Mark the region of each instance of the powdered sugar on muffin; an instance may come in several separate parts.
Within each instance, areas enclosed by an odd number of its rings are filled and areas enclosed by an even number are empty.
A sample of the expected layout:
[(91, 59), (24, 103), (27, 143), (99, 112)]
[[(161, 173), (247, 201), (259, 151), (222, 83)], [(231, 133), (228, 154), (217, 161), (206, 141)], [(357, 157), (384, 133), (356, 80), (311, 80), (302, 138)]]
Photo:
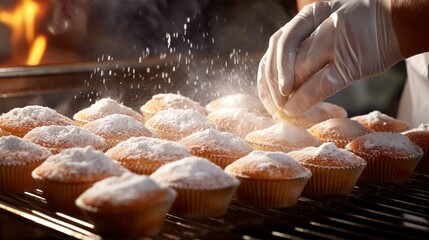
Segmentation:
[(230, 172), (236, 175), (244, 178), (259, 179), (293, 179), (306, 177), (311, 173), (306, 169), (294, 159), (285, 153), (281, 152), (269, 152), (256, 150), (226, 167), (225, 171)]
[[(79, 197), (81, 200), (87, 204), (113, 207), (126, 206), (143, 198), (149, 198), (155, 193), (166, 189), (145, 175), (139, 175), (128, 172), (119, 176), (115, 176), (104, 179), (96, 183)], [(148, 204), (154, 204), (153, 202)], [(168, 191), (175, 192), (170, 190)]]
[(230, 133), (226, 132), (222, 132), (211, 129), (206, 130), (194, 133), (178, 142), (181, 143), (185, 141), (187, 146), (192, 147), (192, 140), (196, 141), (195, 144), (197, 144), (204, 150), (205, 146), (210, 146), (211, 150), (216, 150), (219, 152), (225, 152), (227, 153), (231, 151), (237, 153), (250, 153), (253, 149), (245, 141)]
[(296, 155), (300, 155), (299, 160), (300, 163), (312, 165), (312, 164), (316, 165), (338, 167), (351, 167), (360, 165), (365, 164), (365, 161), (359, 157), (344, 149), (338, 147), (333, 143), (325, 143), (318, 147), (309, 147), (302, 149), (298, 151), (294, 151), (287, 154), (293, 157)]
[(50, 108), (36, 105), (32, 106), (27, 106), (23, 108), (15, 108), (6, 113), (2, 114), (0, 117), (0, 128), (7, 132), (20, 137), (24, 136), (27, 132), (36, 127), (42, 126), (55, 125), (75, 125), (75, 123), (70, 119), (60, 114), (54, 110)]
[(33, 171), (33, 176), (48, 179), (52, 181), (65, 182), (71, 181), (72, 182), (79, 182), (94, 181), (94, 178), (102, 179), (108, 176), (119, 175), (128, 170), (126, 170), (104, 154), (102, 152), (95, 150), (91, 147), (87, 147), (83, 148), (75, 148), (67, 149), (56, 155), (51, 156)]
[(31, 142), (15, 136), (7, 136), (3, 137), (0, 137), (0, 164), (5, 165), (14, 165), (33, 162), (37, 161), (41, 161), (45, 159), (51, 155), (50, 151), (42, 147)]
[(187, 97), (177, 94), (170, 93), (166, 93), (164, 94), (158, 94), (153, 96), (152, 99), (162, 100), (165, 105), (165, 109), (172, 108), (173, 108), (194, 109), (201, 113), (205, 112), (202, 106), (198, 103), (194, 101)]
[(382, 156), (388, 154), (398, 156), (396, 157), (415, 155), (423, 155), (423, 152), (421, 148), (411, 142), (409, 138), (399, 133), (375, 132), (376, 133), (371, 133), (356, 139), (350, 143), (346, 147), (349, 149), (353, 149), (353, 152), (371, 152), (371, 155), (376, 156)]
[(57, 126), (53, 125), (51, 126), (44, 126), (36, 128), (32, 130), (24, 136), (24, 139), (31, 141), (47, 148), (60, 149), (75, 147), (85, 147), (89, 145), (99, 150), (105, 150), (106, 146), (104, 139), (84, 129), (77, 126)]
[(73, 115), (73, 119), (79, 122), (84, 122), (84, 123), (92, 121), (113, 114), (121, 114), (130, 116), (134, 118), (139, 121), (144, 122), (143, 115), (142, 115), (130, 108), (110, 98), (104, 98), (97, 101), (89, 107), (82, 110)]
[(145, 127), (143, 123), (138, 121), (131, 117), (126, 115), (118, 114), (112, 114), (96, 120), (84, 125), (83, 128), (88, 130), (93, 133), (98, 135), (100, 134), (107, 135), (105, 134), (117, 135), (121, 135), (125, 134), (129, 135), (133, 135), (145, 133), (151, 136), (155, 136), (155, 134)]
[(162, 185), (166, 185), (174, 187), (197, 189), (219, 189), (234, 186), (239, 184), (239, 181), (235, 178), (228, 175), (219, 167), (206, 159), (198, 157), (188, 157), (181, 160), (169, 163), (160, 167), (160, 168), (151, 175), (150, 177)]
[(262, 129), (267, 128), (273, 125), (275, 121), (271, 118), (266, 116), (261, 116), (241, 108), (224, 108), (212, 112), (207, 116), (210, 120), (218, 125), (218, 129), (222, 131), (230, 132), (240, 137), (245, 137), (249, 133), (253, 131)]
[(369, 113), (370, 114), (356, 116), (351, 118), (353, 120), (357, 121), (363, 125), (375, 131), (382, 132), (400, 132), (405, 130), (408, 128), (408, 124), (404, 122), (389, 116), (376, 110)]
[(320, 144), (319, 140), (313, 136), (305, 130), (288, 123), (279, 123), (265, 129), (259, 130), (253, 132), (248, 134), (245, 139), (250, 142), (260, 143), (266, 145), (273, 145), (273, 147), (283, 148), (300, 148), (310, 146), (319, 146)]
[(215, 129), (216, 125), (211, 122), (203, 115), (199, 113), (194, 110), (188, 109), (177, 109), (169, 108), (171, 109), (164, 110), (160, 112), (151, 119), (150, 122), (156, 121), (162, 124), (168, 125), (173, 127), (173, 129), (176, 129), (182, 132), (184, 132), (195, 129), (199, 129), (201, 130), (209, 128)]
[(143, 137), (139, 137), (135, 138), (131, 138), (125, 141), (120, 143), (115, 147), (107, 151), (106, 155), (110, 156), (115, 159), (138, 160), (142, 158), (162, 161), (175, 160), (190, 156), (189, 151), (184, 147), (178, 143), (166, 140), (153, 138)]
[(2, 120), (6, 121), (9, 120), (14, 122), (17, 124), (31, 124), (43, 122), (50, 123), (57, 123), (57, 121), (65, 122), (70, 125), (74, 123), (71, 120), (61, 115), (56, 111), (50, 108), (41, 106), (34, 105), (32, 106), (27, 106), (23, 108), (15, 108), (10, 111), (2, 115)]
[(268, 114), (259, 98), (243, 94), (234, 94), (230, 95), (224, 96), (223, 97), (216, 99), (212, 101), (206, 105), (206, 109), (209, 113), (215, 111), (219, 109), (228, 108), (241, 108), (253, 113), (258, 114), (268, 115)]

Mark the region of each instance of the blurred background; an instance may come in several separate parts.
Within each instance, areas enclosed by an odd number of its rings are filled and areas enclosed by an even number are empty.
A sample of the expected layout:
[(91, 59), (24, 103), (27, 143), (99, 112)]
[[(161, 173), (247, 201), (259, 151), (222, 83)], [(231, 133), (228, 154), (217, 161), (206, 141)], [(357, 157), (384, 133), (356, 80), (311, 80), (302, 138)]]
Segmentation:
[[(217, 97), (227, 94), (239, 92), (255, 94), (257, 67), (260, 58), (267, 48), (269, 37), (296, 14), (296, 5), (294, 0), (189, 0), (185, 2), (172, 0), (1, 0), (0, 8), (0, 113), (30, 104), (38, 104), (52, 107), (69, 116), (82, 107), (93, 103), (96, 99), (109, 96), (135, 108), (144, 103), (151, 95), (162, 92), (176, 92), (190, 97), (204, 104)], [(378, 110), (395, 117), (406, 74), (403, 62), (375, 79), (363, 80), (331, 97), (327, 101), (343, 106), (351, 116)]]

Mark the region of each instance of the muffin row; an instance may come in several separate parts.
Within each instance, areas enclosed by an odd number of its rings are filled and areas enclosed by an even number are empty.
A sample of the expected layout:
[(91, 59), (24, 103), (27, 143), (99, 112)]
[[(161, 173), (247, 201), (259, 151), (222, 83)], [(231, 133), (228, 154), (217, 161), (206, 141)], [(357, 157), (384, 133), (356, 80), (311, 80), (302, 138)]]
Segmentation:
[[(96, 195), (101, 192), (108, 195), (109, 186), (118, 183), (116, 191), (125, 198), (130, 197), (133, 206), (141, 206), (139, 202), (160, 204), (155, 217), (146, 211), (124, 226), (132, 225), (145, 219), (159, 219), (133, 228), (136, 234), (150, 235), (148, 226), (157, 225), (149, 229), (161, 229), (159, 224), (172, 205), (172, 213), (187, 217), (218, 216), (224, 214), (233, 195), (241, 202), (260, 207), (288, 207), (294, 205), (303, 191), (315, 194), (349, 194), (358, 180), (389, 182), (403, 181), (408, 178), (424, 153), (414, 143), (427, 141), (424, 127), (403, 133), (375, 132), (370, 127), (342, 115), (337, 117), (325, 108), (324, 102), (300, 120), (278, 123), (253, 104), (242, 104), (237, 96), (232, 100), (214, 101), (202, 109), (182, 96), (173, 94), (160, 94), (152, 98), (170, 107), (161, 107), (151, 112), (142, 106), (144, 117), (139, 113), (111, 99), (103, 99), (75, 114), (73, 121), (46, 107), (32, 106), (13, 110), (0, 116), (0, 129), (3, 135), (16, 135), (24, 139), (9, 136), (0, 138), (0, 154), (4, 154), (6, 168), (0, 164), (6, 192), (18, 190), (15, 183), (27, 178), (28, 185), (18, 191), (28, 191), (34, 189), (33, 178), (37, 181), (50, 205), (60, 209), (79, 209), (89, 216), (102, 234), (115, 228), (108, 224), (121, 217), (98, 210), (104, 208), (122, 215), (122, 207), (116, 208), (119, 201), (110, 203)], [(52, 167), (50, 173), (58, 177), (58, 173), (71, 174), (75, 177), (71, 189), (79, 189), (69, 199), (64, 192), (74, 192), (67, 187), (46, 184), (46, 180), (35, 167), (52, 161), (44, 161), (47, 157), (63, 159), (56, 161), (78, 165), (79, 171)], [(97, 153), (116, 164), (100, 163), (88, 168), (104, 172), (98, 178), (84, 171)], [(78, 198), (83, 191), (75, 186), (89, 176), (93, 181), (83, 189), (98, 185), (88, 198)], [(213, 189), (202, 188), (198, 184), (213, 185), (217, 178), (216, 172), (231, 185)], [(21, 157), (34, 164), (26, 170), (19, 169), (17, 173), (12, 173), (7, 167), (20, 165)], [(368, 114), (372, 124), (381, 119), (390, 123), (397, 120), (377, 112)], [(133, 184), (145, 186), (142, 195), (133, 195)], [(118, 166), (116, 174), (99, 166)], [(182, 188), (183, 181), (192, 186), (199, 186), (191, 191)], [(161, 188), (159, 196), (149, 193), (154, 186)], [(391, 130), (399, 124), (384, 124), (391, 126), (386, 131), (399, 132), (405, 129)], [(420, 136), (411, 142), (409, 136), (414, 135)], [(43, 146), (37, 155), (34, 149)], [(76, 162), (68, 160), (74, 157), (78, 158)], [(311, 112), (318, 112), (313, 118)], [(96, 152), (93, 148), (106, 152)], [(247, 109), (234, 106), (247, 106)], [(139, 199), (143, 194), (146, 200)], [(59, 197), (63, 193), (67, 197)], [(120, 228), (118, 234), (123, 234)]]

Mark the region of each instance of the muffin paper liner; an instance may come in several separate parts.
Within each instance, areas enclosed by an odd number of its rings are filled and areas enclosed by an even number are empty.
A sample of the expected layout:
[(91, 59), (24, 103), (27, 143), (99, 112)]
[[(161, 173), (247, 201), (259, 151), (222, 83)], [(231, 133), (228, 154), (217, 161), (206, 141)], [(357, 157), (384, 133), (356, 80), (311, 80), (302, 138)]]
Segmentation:
[(234, 194), (235, 190), (237, 189), (237, 185), (229, 187), (220, 189), (188, 189), (173, 187), (177, 191), (177, 196), (176, 200), (173, 205), (171, 211), (172, 214), (188, 218), (216, 217), (221, 216), (225, 214)]
[(272, 180), (252, 179), (236, 176), (241, 182), (235, 194), (237, 200), (242, 203), (258, 207), (269, 208), (286, 208), (295, 205), (299, 198), (307, 182), (311, 178), (311, 173), (307, 177), (287, 180)]
[(86, 190), (92, 186), (95, 182), (81, 183), (70, 183), (56, 182), (43, 179), (39, 178), (35, 178), (36, 181), (39, 188), (43, 191), (43, 195), (46, 199), (49, 206), (56, 210), (61, 211), (73, 213), (80, 212), (75, 203), (76, 198), (82, 194)]
[(0, 165), (0, 192), (15, 192), (15, 193), (27, 191), (31, 191), (36, 189), (36, 185), (34, 180), (31, 175), (32, 171), (42, 163), (40, 162), (29, 163), (12, 165)]
[(170, 209), (175, 199), (176, 195), (172, 190), (170, 196), (163, 202), (149, 208), (136, 208), (131, 210), (129, 209), (118, 207), (114, 209), (105, 210), (100, 210), (86, 206), (80, 199), (76, 200), (76, 205), (82, 212), (94, 225), (95, 231), (102, 236), (105, 236), (109, 238), (134, 238), (152, 236), (160, 232), (163, 226), (166, 215)]
[(375, 157), (369, 154), (361, 153), (354, 153), (363, 158), (367, 161), (367, 165), (361, 175), (360, 179), (365, 181), (382, 182), (386, 182), (393, 183), (406, 181), (411, 175), (417, 165), (419, 161), (422, 157), (422, 155), (412, 155), (408, 157), (396, 158), (385, 158)]
[(304, 188), (304, 192), (308, 193), (328, 195), (346, 195), (352, 192), (353, 188), (356, 184), (362, 172), (366, 166), (366, 163), (355, 167), (325, 167), (313, 165), (302, 164), (312, 172), (312, 176)]

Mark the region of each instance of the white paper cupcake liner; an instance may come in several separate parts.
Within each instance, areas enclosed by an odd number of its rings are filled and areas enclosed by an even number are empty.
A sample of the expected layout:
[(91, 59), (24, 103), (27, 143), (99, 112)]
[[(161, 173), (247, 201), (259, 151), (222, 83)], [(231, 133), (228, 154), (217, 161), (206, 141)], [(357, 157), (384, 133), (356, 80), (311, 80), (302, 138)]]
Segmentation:
[(76, 200), (76, 205), (82, 212), (94, 225), (95, 231), (102, 236), (110, 238), (132, 238), (147, 237), (155, 235), (160, 232), (163, 226), (166, 215), (169, 211), (175, 199), (176, 195), (172, 190), (169, 196), (164, 202), (148, 208), (137, 208), (129, 209), (120, 207), (100, 210), (98, 209), (86, 206), (80, 199)]
[(367, 165), (361, 175), (360, 179), (365, 181), (382, 182), (387, 182), (394, 183), (406, 181), (410, 177), (422, 156), (423, 155), (412, 155), (408, 157), (396, 158), (389, 158), (375, 157), (369, 154), (361, 153), (354, 153), (367, 161)]
[(177, 193), (177, 197), (171, 209), (171, 213), (182, 217), (191, 218), (214, 217), (221, 216), (225, 214), (229, 205), (231, 201), (237, 186), (234, 186), (221, 189), (210, 189), (206, 190), (202, 189), (185, 189), (181, 188), (173, 187)]
[(341, 167), (325, 167), (321, 166), (309, 165), (304, 164), (304, 166), (312, 171), (312, 176), (304, 188), (304, 192), (308, 193), (328, 195), (346, 195), (351, 193), (359, 178), (366, 165), (367, 164), (363, 164), (355, 167)]
[(47, 201), (48, 205), (54, 209), (60, 211), (75, 213), (80, 211), (75, 204), (75, 200), (86, 190), (92, 186), (95, 182), (79, 183), (70, 183), (56, 182), (43, 179), (39, 178), (33, 178), (36, 180), (38, 188), (43, 191), (43, 195)]
[(258, 207), (267, 208), (286, 208), (295, 205), (299, 198), (304, 188), (304, 187), (311, 175), (309, 173), (308, 177), (288, 180), (270, 180), (250, 179), (237, 176), (241, 183), (237, 190), (235, 195), (237, 200), (242, 203)]
[(11, 165), (0, 165), (0, 192), (12, 192), (17, 193), (27, 191), (31, 191), (36, 189), (36, 185), (31, 175), (31, 173), (35, 168), (41, 164), (41, 162), (34, 162), (30, 163)]

